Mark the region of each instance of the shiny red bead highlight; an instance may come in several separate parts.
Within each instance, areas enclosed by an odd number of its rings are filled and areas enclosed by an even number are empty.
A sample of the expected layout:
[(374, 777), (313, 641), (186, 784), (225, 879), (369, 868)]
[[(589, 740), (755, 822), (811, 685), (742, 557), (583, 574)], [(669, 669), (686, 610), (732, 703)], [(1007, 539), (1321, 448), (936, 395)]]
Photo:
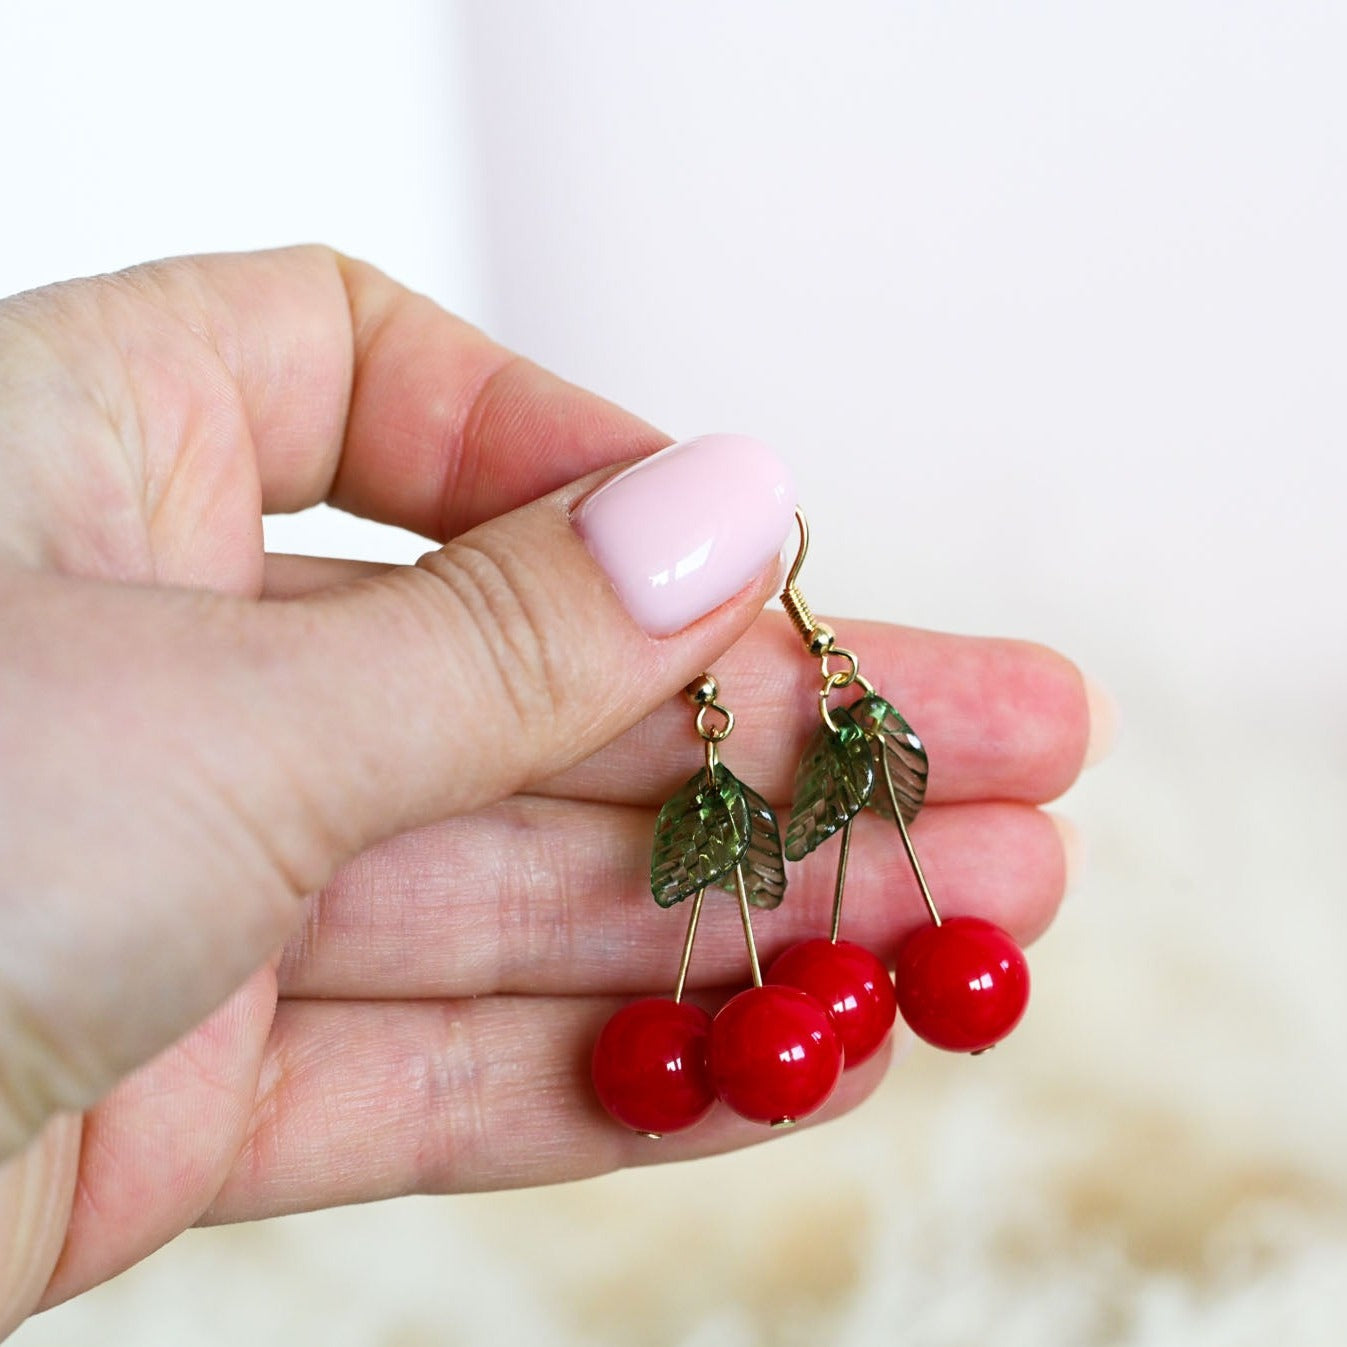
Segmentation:
[(844, 1050), (846, 1070), (871, 1057), (890, 1033), (896, 1014), (896, 999), (889, 973), (877, 956), (865, 947), (849, 942), (820, 938), (801, 942), (787, 949), (771, 964), (766, 981), (794, 986), (808, 994), (826, 1009)]
[(938, 926), (928, 925), (911, 934), (898, 949), (895, 978), (898, 1009), (915, 1034), (936, 1046), (950, 1051), (975, 1052), (988, 1048), (1006, 1036), (1020, 1020), (1027, 1006), (1030, 984), (1028, 967), (1021, 949), (1005, 931), (988, 921), (973, 917), (953, 917)]
[(804, 1117), (819, 1108), (833, 1092), (843, 1067), (843, 1048), (824, 1007), (795, 987), (771, 984), (742, 991), (723, 1006), (712, 1022), (707, 1062), (713, 1087), (723, 1102), (746, 1119), (766, 1123), (783, 1123)]
[(687, 1129), (704, 1117), (716, 1100), (705, 1064), (711, 1022), (710, 1016), (697, 1006), (661, 998), (649, 998), (624, 1006), (607, 1021), (595, 1045), (591, 1066), (593, 1085), (602, 1105), (615, 1120), (638, 1132), (660, 1135)]

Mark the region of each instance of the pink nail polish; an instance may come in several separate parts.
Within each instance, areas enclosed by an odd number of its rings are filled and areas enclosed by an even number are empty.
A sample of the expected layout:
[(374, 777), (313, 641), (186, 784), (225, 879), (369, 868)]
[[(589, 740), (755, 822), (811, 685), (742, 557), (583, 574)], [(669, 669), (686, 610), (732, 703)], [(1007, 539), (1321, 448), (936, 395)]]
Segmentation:
[(796, 500), (792, 474), (768, 446), (746, 435), (712, 434), (674, 444), (616, 475), (580, 503), (573, 515), (575, 526), (633, 618), (652, 636), (670, 635), (721, 605), (762, 572), (777, 555), (792, 524)]

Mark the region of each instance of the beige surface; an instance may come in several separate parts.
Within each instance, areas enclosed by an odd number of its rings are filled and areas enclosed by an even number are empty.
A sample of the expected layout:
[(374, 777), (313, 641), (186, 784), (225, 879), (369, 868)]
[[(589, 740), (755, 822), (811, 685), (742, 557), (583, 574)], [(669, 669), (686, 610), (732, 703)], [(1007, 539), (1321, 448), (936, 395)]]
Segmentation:
[[(430, 1343), (611, 1344), (632, 1347), (903, 1343), (907, 1347), (1134, 1345), (1337, 1347), (1347, 1312), (1347, 1159), (1341, 1049), (1344, 1016), (1343, 786), (1321, 727), (1285, 730), (1256, 753), (1235, 727), (1193, 719), (1163, 735), (1141, 705), (1128, 705), (1120, 751), (1065, 802), (1093, 844), (1086, 876), (1033, 956), (1036, 990), (1031, 1016), (1011, 1042), (977, 1062), (917, 1049), (852, 1118), (732, 1157), (547, 1190), (486, 1197), (411, 1200), (236, 1229), (194, 1232), (107, 1287), (32, 1322), (13, 1339), (22, 1347), (82, 1344), (420, 1347)], [(1263, 786), (1261, 776), (1298, 783), (1294, 794)]]

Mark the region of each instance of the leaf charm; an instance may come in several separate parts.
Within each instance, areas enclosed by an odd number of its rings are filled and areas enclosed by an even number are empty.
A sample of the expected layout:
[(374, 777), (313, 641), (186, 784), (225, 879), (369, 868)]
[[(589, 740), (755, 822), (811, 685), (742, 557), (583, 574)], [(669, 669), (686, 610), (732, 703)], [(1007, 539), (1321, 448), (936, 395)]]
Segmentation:
[(785, 855), (794, 862), (802, 859), (862, 810), (874, 792), (876, 771), (869, 740), (848, 709), (831, 710), (836, 732), (822, 725), (808, 744), (797, 770), (793, 794), (794, 801), (785, 844)]
[(717, 887), (737, 895), (736, 868), (742, 867), (749, 903), (760, 908), (775, 908), (782, 901), (786, 884), (785, 865), (777, 817), (764, 799), (734, 776), (723, 764), (717, 764), (713, 782), (709, 782), (705, 770), (699, 771), (661, 810), (657, 820), (651, 872), (651, 890), (658, 904), (667, 908), (704, 888)]
[(894, 814), (884, 775), (886, 763), (904, 823), (910, 825), (922, 807), (928, 776), (928, 758), (922, 742), (898, 711), (887, 701), (874, 693), (863, 697), (846, 710), (869, 743), (875, 771), (875, 788), (867, 806), (888, 820), (893, 820)]
[[(748, 809), (751, 830), (748, 848), (742, 860), (747, 897), (750, 904), (758, 908), (771, 909), (781, 904), (786, 885), (785, 861), (778, 822), (773, 811), (762, 797), (740, 782)], [(718, 886), (737, 894), (735, 878), (732, 870)]]
[(701, 769), (663, 806), (657, 819), (651, 866), (651, 890), (658, 905), (668, 908), (699, 890), (716, 885), (728, 875), (732, 883), (734, 871), (749, 850), (753, 827), (744, 786), (720, 763), (709, 781), (707, 771)]

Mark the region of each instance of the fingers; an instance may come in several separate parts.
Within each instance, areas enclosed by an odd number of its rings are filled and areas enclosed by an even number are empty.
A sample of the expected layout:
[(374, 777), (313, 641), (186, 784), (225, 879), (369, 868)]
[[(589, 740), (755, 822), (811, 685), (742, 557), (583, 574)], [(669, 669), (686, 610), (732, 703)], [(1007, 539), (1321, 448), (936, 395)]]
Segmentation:
[(409, 292), (366, 264), (338, 257), (337, 267), (350, 309), (354, 375), (345, 441), (329, 495), (334, 505), (443, 540), (599, 469), (647, 455), (669, 440), (635, 416), (505, 350), (425, 298)]
[[(276, 818), (292, 817), (310, 860), (322, 858), (324, 873), (306, 869), (303, 854), (294, 859), (314, 889), (329, 878), (331, 866), (372, 841), (435, 818), (467, 812), (562, 771), (637, 722), (715, 659), (746, 629), (776, 585), (777, 554), (792, 516), (776, 460), (759, 460), (752, 446), (738, 491), (721, 486), (713, 508), (693, 496), (672, 502), (665, 493), (648, 498), (639, 542), (686, 525), (707, 542), (699, 554), (718, 558), (672, 576), (687, 554), (678, 543), (658, 586), (643, 563), (632, 567), (637, 583), (678, 604), (678, 630), (651, 636), (617, 595), (625, 553), (609, 554), (602, 570), (571, 516), (581, 500), (593, 499), (602, 479), (589, 478), (472, 530), (418, 564), (296, 601), (260, 607), (253, 625), (262, 649), (261, 683), (249, 716), (266, 752), (245, 783), (274, 833)], [(755, 512), (759, 517), (754, 548), (738, 552), (724, 535), (742, 536)], [(716, 449), (710, 458), (731, 478), (745, 466), (734, 452)], [(658, 475), (671, 461), (677, 475), (686, 461), (660, 456), (637, 470)], [(280, 790), (269, 798), (258, 780)]]
[[(1048, 648), (1022, 641), (955, 636), (880, 623), (831, 619), (843, 644), (858, 651), (863, 672), (921, 736), (931, 761), (927, 797), (930, 802), (1000, 799), (1046, 802), (1065, 791), (1080, 772), (1092, 732), (1085, 682), (1074, 664)], [(804, 651), (783, 613), (768, 612), (714, 665), (723, 703), (736, 714), (735, 731), (723, 754), (734, 772), (775, 804), (789, 801), (800, 752), (820, 723), (817, 711), (818, 665)], [(685, 702), (669, 703), (600, 752), (542, 787), (548, 793), (577, 798), (659, 805), (689, 773), (695, 743)], [(844, 705), (857, 694), (841, 692), (833, 702)]]
[[(423, 1003), (285, 1002), (278, 1013), (263, 1070), (251, 1136), (203, 1222), (233, 1221), (411, 1193), (476, 1191), (577, 1179), (633, 1164), (685, 1159), (740, 1147), (772, 1137), (771, 1130), (740, 1120), (721, 1106), (690, 1131), (653, 1142), (615, 1125), (598, 1106), (589, 1081), (588, 1060), (601, 1024), (621, 1003), (612, 999), (509, 997)], [(845, 1075), (833, 1099), (806, 1126), (852, 1107), (873, 1090), (889, 1061), (884, 1052)]]
[[(1069, 660), (1046, 647), (1023, 641), (958, 636), (871, 622), (831, 619), (861, 653), (864, 671), (919, 732), (931, 761), (927, 801), (1006, 799), (1047, 802), (1069, 788), (1098, 741), (1112, 732), (1095, 711), (1098, 695)], [(766, 612), (715, 665), (724, 701), (736, 711), (736, 728), (731, 753), (736, 772), (777, 805), (788, 802), (801, 749), (816, 727), (817, 666), (801, 652), (795, 632), (780, 612)], [(556, 796), (658, 805), (686, 773), (690, 747), (695, 747), (687, 704), (678, 697), (588, 760), (540, 786)], [(365, 561), (267, 554), (265, 597), (294, 598), (394, 571), (394, 567)], [(846, 703), (845, 691), (833, 701)]]
[[(422, 568), (402, 568), (346, 590), (316, 594), (307, 604), (294, 668), (303, 701), (283, 689), (259, 702), (278, 711), (272, 755), (286, 756), (310, 777), (303, 794), (351, 855), (371, 840), (531, 788), (588, 799), (658, 804), (689, 774), (690, 712), (681, 699), (646, 717), (703, 667), (718, 668), (724, 702), (737, 713), (731, 768), (772, 801), (787, 801), (801, 751), (816, 725), (816, 668), (799, 651), (783, 616), (764, 617), (721, 659), (773, 585), (770, 578), (673, 638), (654, 642), (626, 614), (567, 519), (567, 506), (584, 493), (583, 484), (516, 511), (445, 548)], [(876, 624), (846, 623), (844, 635), (863, 651), (864, 668), (925, 737), (931, 760), (929, 800), (1050, 799), (1073, 781), (1085, 756), (1091, 726), (1084, 683), (1077, 668), (1056, 653), (1027, 643), (942, 636)]]
[[(673, 985), (689, 909), (660, 910), (649, 895), (649, 857), (654, 814), (638, 809), (520, 797), (483, 814), (405, 834), (357, 858), (310, 904), (303, 927), (286, 947), (279, 974), (282, 995), (343, 998), (410, 998), (534, 992), (551, 994), (662, 993)], [(1065, 862), (1061, 836), (1048, 816), (1025, 805), (985, 804), (930, 807), (912, 829), (929, 883), (944, 915), (974, 914), (989, 918), (1026, 944), (1046, 927), (1064, 894)], [(894, 826), (867, 815), (854, 826), (846, 893), (844, 934), (889, 958), (903, 936), (927, 918)], [(834, 844), (792, 867), (785, 901), (777, 910), (755, 914), (754, 930), (764, 962), (794, 941), (827, 931), (838, 855)], [(730, 896), (712, 892), (705, 903), (690, 973), (691, 986), (729, 986), (745, 975), (746, 957), (737, 908)]]
[[(192, 524), (222, 496), (226, 481), (255, 512), (258, 494), (264, 512), (293, 511), (327, 498), (346, 509), (441, 540), (595, 470), (651, 453), (668, 439), (631, 415), (513, 355), (468, 324), (367, 266), (316, 246), (264, 252), (181, 258), (31, 293), (0, 305), (0, 316), (37, 352), (35, 377), (58, 406), (92, 402), (117, 421), (128, 455), (143, 463), (150, 513), (160, 514), (158, 495), (184, 481), (201, 490), (176, 513)], [(189, 449), (196, 462), (193, 474), (176, 472), (176, 458)]]
[[(6, 927), (13, 939), (0, 952), (0, 1157), (25, 1141), (57, 1110), (86, 1107), (122, 1075), (183, 1034), (280, 945), (300, 914), (297, 900), (323, 886), (340, 863), (382, 837), (500, 799), (587, 756), (672, 694), (743, 633), (775, 585), (776, 553), (788, 529), (789, 509), (771, 476), (757, 483), (773, 513), (756, 553), (733, 553), (734, 568), (697, 592), (712, 611), (671, 636), (651, 636), (629, 615), (571, 520), (571, 508), (599, 484), (592, 478), (492, 521), (412, 566), (283, 602), (259, 603), (193, 591), (99, 584), (35, 574), (0, 576), (0, 642), (15, 653), (0, 669), (0, 749), (27, 767), (3, 804), (21, 822), (4, 834), (6, 879), (27, 901)], [(97, 857), (100, 904), (85, 904), (90, 856)], [(154, 998), (135, 990), (147, 967), (157, 970)], [(692, 499), (698, 521), (715, 516)], [(751, 502), (717, 500), (728, 512)]]

